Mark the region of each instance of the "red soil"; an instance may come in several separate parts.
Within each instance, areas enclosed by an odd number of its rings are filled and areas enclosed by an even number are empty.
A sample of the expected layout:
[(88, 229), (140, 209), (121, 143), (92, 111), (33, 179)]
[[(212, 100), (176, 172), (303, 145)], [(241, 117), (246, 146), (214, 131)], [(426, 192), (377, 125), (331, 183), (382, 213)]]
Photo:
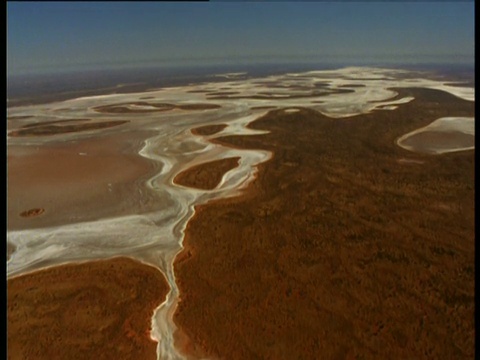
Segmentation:
[(174, 265), (181, 298), (174, 320), (180, 329), (183, 340), (179, 345), (192, 355), (201, 353), (215, 359), (393, 359), (474, 359), (474, 184), (474, 150), (435, 156), (415, 154), (413, 158), (424, 163), (399, 164), (397, 160), (414, 155), (394, 144), (399, 136), (452, 113), (462, 116), (474, 116), (474, 104), (435, 90), (406, 89), (402, 94), (415, 96), (416, 100), (393, 111), (381, 111), (348, 119), (332, 119), (310, 110), (289, 113), (273, 111), (253, 124), (253, 128), (271, 130), (269, 134), (248, 137), (236, 136), (220, 139), (224, 143), (237, 147), (265, 149), (275, 152), (272, 160), (259, 166), (258, 176), (242, 196), (210, 203), (196, 208), (196, 214), (187, 226), (184, 251)]
[(192, 129), (191, 132), (195, 135), (201, 135), (206, 136), (215, 134), (226, 128), (227, 124), (217, 124), (213, 125), (208, 125)]
[(9, 279), (7, 283), (7, 343), (9, 360), (28, 359), (156, 359), (156, 344), (150, 337), (151, 318), (154, 310), (164, 300), (168, 290), (168, 286), (163, 276), (157, 269), (128, 258), (114, 258), (114, 259), (95, 261), (53, 267)]
[(194, 188), (209, 190), (214, 189), (219, 183), (226, 172), (238, 166), (239, 157), (233, 157), (235, 158), (230, 158), (218, 160), (194, 166), (177, 175), (174, 180), (175, 183), (181, 185)]

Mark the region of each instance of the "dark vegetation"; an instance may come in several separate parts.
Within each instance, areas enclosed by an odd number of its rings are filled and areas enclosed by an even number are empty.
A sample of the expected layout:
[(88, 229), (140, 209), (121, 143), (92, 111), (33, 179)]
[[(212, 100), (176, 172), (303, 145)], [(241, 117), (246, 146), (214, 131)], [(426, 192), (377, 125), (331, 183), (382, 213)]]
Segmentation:
[(402, 95), (412, 95), (417, 99), (392, 111), (380, 111), (345, 119), (332, 119), (307, 109), (292, 113), (275, 110), (253, 123), (252, 128), (271, 130), (269, 134), (254, 136), (233, 136), (217, 139), (221, 143), (244, 148), (266, 149), (274, 152), (273, 159), (259, 166), (259, 175), (242, 196), (199, 206), (186, 231), (185, 249), (174, 266), (182, 297), (174, 320), (201, 352), (213, 358), (233, 359), (473, 359), (475, 347), (474, 306), (474, 151), (434, 155), (412, 153), (395, 145), (395, 140), (400, 136), (444, 116), (474, 116), (474, 104), (436, 90), (404, 89)]

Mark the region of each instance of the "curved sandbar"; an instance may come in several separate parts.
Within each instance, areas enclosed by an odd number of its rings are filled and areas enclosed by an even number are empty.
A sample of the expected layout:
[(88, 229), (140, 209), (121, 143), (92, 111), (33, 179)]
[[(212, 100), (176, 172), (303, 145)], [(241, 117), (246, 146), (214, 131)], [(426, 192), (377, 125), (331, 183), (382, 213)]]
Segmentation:
[(216, 124), (212, 125), (208, 125), (199, 127), (192, 129), (191, 130), (192, 134), (199, 135), (207, 136), (209, 135), (213, 135), (221, 131), (227, 127), (227, 125), (225, 124)]
[(77, 122), (81, 123), (91, 121), (91, 119), (90, 119), (84, 118), (86, 119), (67, 119), (59, 120), (45, 121), (34, 123), (27, 124), (22, 126), (23, 129), (48, 125), (59, 124), (73, 123)]
[(184, 186), (198, 189), (211, 190), (215, 188), (219, 184), (225, 173), (237, 167), (240, 157), (233, 158), (230, 158), (213, 161), (206, 163), (199, 164), (195, 166), (191, 167), (177, 175), (174, 179), (174, 183)]
[(8, 359), (12, 360), (29, 359), (156, 359), (156, 343), (150, 338), (151, 319), (154, 309), (164, 300), (168, 290), (168, 286), (163, 275), (155, 268), (129, 258), (114, 258), (114, 259), (76, 263), (53, 267), (8, 279), (7, 284), (7, 333)]
[(255, 106), (250, 109), (252, 110), (267, 110), (274, 109), (277, 107), (271, 106)]
[(159, 103), (155, 103), (143, 102), (138, 101), (138, 102), (123, 103), (100, 106), (95, 107), (92, 109), (100, 113), (113, 114), (145, 113), (158, 112), (164, 112), (177, 109), (182, 110), (204, 110), (217, 109), (222, 106), (215, 104), (201, 103), (181, 104)]
[(475, 122), (473, 117), (443, 117), (426, 126), (404, 135), (397, 140), (397, 145), (410, 151), (432, 154), (440, 154), (459, 151), (471, 150), (475, 148)]
[(95, 130), (108, 128), (121, 125), (130, 122), (123, 119), (123, 121), (107, 121), (91, 123), (71, 125), (62, 125), (52, 124), (48, 125), (42, 124), (37, 124), (33, 125), (9, 132), (8, 135), (14, 137), (23, 137), (44, 136), (48, 136), (61, 134)]

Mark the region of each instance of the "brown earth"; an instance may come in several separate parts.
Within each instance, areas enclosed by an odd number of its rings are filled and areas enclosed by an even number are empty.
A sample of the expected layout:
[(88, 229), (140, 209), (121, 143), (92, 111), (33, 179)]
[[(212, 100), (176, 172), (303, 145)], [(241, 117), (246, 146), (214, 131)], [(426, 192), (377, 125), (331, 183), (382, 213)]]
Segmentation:
[(215, 134), (226, 128), (228, 126), (225, 124), (215, 124), (213, 125), (208, 125), (200, 127), (195, 128), (191, 130), (192, 134), (206, 136)]
[(273, 109), (277, 107), (273, 106), (257, 106), (255, 107), (251, 107), (251, 110), (260, 110)]
[[(474, 303), (474, 151), (437, 155), (415, 154), (394, 145), (398, 137), (444, 116), (474, 116), (474, 104), (436, 90), (404, 89), (401, 94), (415, 96), (415, 100), (392, 111), (381, 111), (345, 119), (332, 119), (308, 109), (297, 112), (272, 111), (254, 123), (251, 128), (270, 130), (269, 134), (254, 136), (233, 136), (220, 139), (222, 143), (244, 148), (266, 149), (274, 152), (273, 159), (259, 166), (258, 176), (242, 196), (197, 206), (194, 218), (187, 225), (184, 251), (175, 263), (175, 273), (182, 297), (174, 318), (180, 329), (178, 345), (191, 353), (202, 353), (216, 359), (473, 359), (475, 348)], [(412, 161), (407, 164), (398, 161), (407, 157)]]
[(95, 130), (113, 127), (124, 124), (130, 121), (120, 121), (107, 121), (101, 122), (89, 123), (70, 125), (62, 125), (52, 124), (48, 125), (42, 124), (30, 124), (30, 126), (20, 129), (14, 130), (8, 133), (9, 136), (16, 137), (48, 136), (53, 135), (77, 132), (84, 131)]
[(226, 95), (218, 96), (210, 96), (209, 99), (245, 99), (268, 100), (277, 100), (282, 98), (287, 99), (292, 99), (315, 98), (320, 96), (324, 96), (336, 94), (351, 93), (355, 90), (347, 89), (326, 89), (323, 91), (313, 91), (308, 94), (299, 94), (295, 95), (280, 94), (283, 97), (275, 96), (279, 94), (274, 92), (260, 92), (256, 95), (246, 96), (224, 96)]
[(188, 90), (187, 93), (206, 93), (211, 92), (211, 90), (203, 89), (199, 89), (197, 90)]
[[(259, 87), (265, 87), (274, 89), (277, 88), (286, 89), (309, 90), (313, 88), (324, 89), (330, 86), (330, 82), (326, 81), (318, 81), (313, 84), (309, 85), (287, 85), (282, 81), (256, 81), (255, 84)], [(303, 76), (297, 76), (294, 78), (306, 78), (311, 79), (311, 75), (307, 75)]]
[(176, 108), (183, 110), (200, 110), (217, 109), (221, 107), (220, 105), (214, 104), (204, 104), (198, 103), (200, 104), (187, 104), (177, 105)]
[(347, 84), (339, 85), (339, 87), (354, 88), (366, 87), (365, 86), (364, 84), (357, 84), (351, 83), (353, 84)]
[(222, 92), (210, 92), (205, 95), (209, 96), (213, 96), (230, 95), (235, 95), (240, 93), (236, 91), (224, 91)]
[[(130, 102), (128, 103), (124, 103), (105, 105), (99, 106), (92, 108), (97, 112), (109, 114), (126, 113), (142, 113), (161, 112), (168, 111), (176, 109), (185, 110), (200, 110), (217, 109), (222, 106), (215, 104), (198, 103), (192, 104), (184, 104), (178, 105), (167, 103), (160, 103), (138, 102)], [(136, 108), (128, 108), (129, 105), (146, 106), (150, 106), (154, 108)]]
[[(33, 146), (9, 145), (7, 157), (7, 229), (12, 230), (60, 225), (72, 222), (89, 221), (110, 216), (118, 216), (148, 211), (156, 203), (152, 201), (153, 195), (139, 187), (138, 183), (145, 180), (155, 172), (155, 164), (137, 154), (143, 144), (143, 140), (152, 135), (148, 132), (130, 131), (125, 133), (115, 134), (95, 134), (94, 137)], [(46, 209), (42, 216), (26, 218), (19, 215), (22, 211), (36, 208)]]
[(101, 88), (96, 87), (95, 85), (93, 89), (88, 89), (60, 92), (55, 91), (51, 92), (47, 89), (43, 89), (36, 93), (31, 95), (16, 97), (12, 99), (7, 99), (7, 108), (28, 105), (45, 104), (68, 100), (88, 96), (93, 96), (104, 95), (133, 93), (154, 91), (156, 89), (151, 89), (151, 85), (143, 83), (136, 83), (122, 86), (118, 85)]
[(129, 258), (120, 258), (59, 266), (8, 279), (7, 284), (7, 343), (9, 360), (44, 359), (156, 359), (156, 343), (150, 337), (151, 318), (154, 310), (164, 300), (168, 290), (168, 285), (162, 274), (157, 269)]
[[(23, 129), (27, 128), (38, 127), (47, 125), (58, 124), (62, 124), (76, 122), (82, 122), (91, 121), (91, 119), (85, 118), (83, 119), (66, 119), (60, 120), (46, 121), (37, 123), (33, 123), (22, 126)], [(14, 117), (10, 118), (8, 120), (12, 120), (16, 118)]]
[(238, 166), (239, 157), (234, 157), (232, 158), (223, 159), (197, 165), (190, 168), (182, 172), (175, 177), (174, 182), (180, 185), (199, 189), (212, 190), (219, 184), (224, 174), (230, 170)]
[(44, 213), (45, 211), (45, 209), (41, 208), (33, 208), (35, 209), (30, 209), (22, 212), (21, 211), (20, 216), (25, 217), (33, 217), (38, 216)]
[[(152, 104), (147, 102), (131, 102), (127, 103), (122, 103), (106, 105), (97, 106), (93, 108), (97, 112), (109, 114), (126, 113), (146, 113), (162, 111), (168, 111), (174, 109), (174, 105), (165, 103)], [(128, 108), (129, 105), (146, 106), (152, 106), (153, 108), (142, 109), (140, 108), (134, 109)]]
[(21, 116), (8, 116), (7, 114), (7, 120), (21, 120), (26, 119), (34, 117), (29, 115)]

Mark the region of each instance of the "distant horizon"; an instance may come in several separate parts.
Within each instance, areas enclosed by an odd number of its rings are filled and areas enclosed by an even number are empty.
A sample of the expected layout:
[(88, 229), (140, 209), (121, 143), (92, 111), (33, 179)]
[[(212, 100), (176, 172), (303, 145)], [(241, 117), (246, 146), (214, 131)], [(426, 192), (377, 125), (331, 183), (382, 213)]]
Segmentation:
[(223, 67), (245, 67), (266, 66), (270, 65), (275, 66), (281, 65), (290, 66), (302, 65), (311, 66), (343, 67), (347, 66), (406, 67), (416, 67), (445, 66), (475, 68), (475, 62), (468, 59), (461, 61), (458, 56), (455, 60), (450, 57), (443, 58), (427, 56), (412, 58), (398, 59), (394, 60), (386, 57), (382, 58), (363, 58), (359, 60), (352, 58), (345, 57), (343, 58), (334, 56), (321, 58), (317, 58), (309, 56), (276, 57), (276, 58), (267, 57), (224, 59), (226, 58), (182, 59), (162, 59), (146, 61), (132, 62), (114, 62), (92, 63), (58, 66), (50, 65), (46, 65), (42, 67), (17, 69), (13, 73), (7, 71), (7, 78), (32, 75), (32, 76), (41, 75), (67, 74), (79, 72), (112, 71), (123, 70), (142, 70), (166, 68), (190, 68)]
[(474, 65), (474, 1), (461, 2), (402, 3), (390, 2), (377, 3), (367, 2), (244, 2), (184, 3), (136, 2), (7, 2), (7, 76), (40, 73), (157, 66), (249, 65), (257, 62), (268, 63), (345, 63), (358, 65), (371, 64), (420, 64), (433, 63)]

